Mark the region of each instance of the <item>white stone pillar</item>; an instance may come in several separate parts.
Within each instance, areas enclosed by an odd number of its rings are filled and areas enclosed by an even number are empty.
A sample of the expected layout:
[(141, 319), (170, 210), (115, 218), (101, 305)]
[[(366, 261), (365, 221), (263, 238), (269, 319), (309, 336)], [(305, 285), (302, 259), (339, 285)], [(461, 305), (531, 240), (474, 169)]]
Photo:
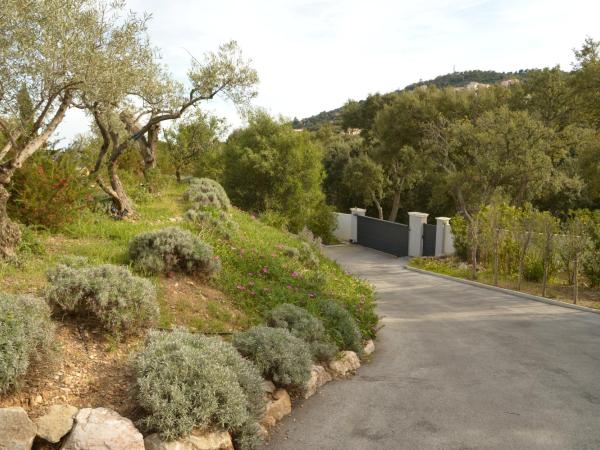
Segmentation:
[(446, 228), (451, 226), (449, 224), (450, 218), (446, 217), (436, 217), (436, 233), (435, 256), (437, 257), (445, 255), (446, 243)]
[(409, 212), (409, 235), (408, 256), (422, 256), (423, 232), (423, 226), (427, 221), (428, 213), (413, 212)]
[(365, 209), (354, 207), (355, 208), (350, 208), (351, 214), (351, 233), (350, 242), (356, 243), (357, 241), (357, 216), (365, 216), (366, 214), (366, 209)]

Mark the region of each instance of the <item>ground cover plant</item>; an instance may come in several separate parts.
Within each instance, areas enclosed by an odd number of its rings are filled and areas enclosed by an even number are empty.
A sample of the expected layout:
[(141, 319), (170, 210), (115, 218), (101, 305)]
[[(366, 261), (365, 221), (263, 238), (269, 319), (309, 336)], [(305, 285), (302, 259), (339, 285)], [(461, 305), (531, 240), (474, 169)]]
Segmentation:
[(217, 337), (209, 337), (180, 329), (172, 332), (152, 332), (140, 353), (136, 356), (134, 365), (137, 381), (137, 397), (146, 414), (141, 422), (147, 430), (156, 431), (166, 440), (176, 439), (199, 427), (209, 427), (214, 426), (231, 431), (240, 449), (255, 448), (257, 443), (258, 423), (264, 410), (263, 381), (257, 369), (240, 355), (230, 344)]
[(160, 230), (141, 234), (133, 238), (129, 246), (129, 252), (130, 258), (136, 268), (144, 273), (158, 273), (167, 274), (171, 272), (182, 272), (194, 275), (209, 276), (219, 270), (218, 260), (214, 258), (212, 247), (190, 232), (176, 227), (171, 227)]
[(71, 267), (65, 264), (61, 264), (48, 271), (49, 286), (46, 291), (46, 300), (60, 313), (71, 314), (89, 322), (96, 323), (109, 332), (118, 336), (150, 326), (155, 323), (159, 315), (159, 310), (154, 286), (149, 280), (133, 275), (127, 267), (105, 264), (99, 266), (83, 267)]
[(5, 393), (9, 390), (18, 386), (20, 379), (27, 371), (31, 362), (37, 359), (51, 348), (54, 328), (50, 318), (50, 308), (42, 299), (29, 295), (16, 295), (0, 292), (0, 394)]
[(324, 326), (320, 319), (311, 314), (306, 310), (300, 307), (288, 303), (277, 306), (267, 314), (266, 321), (267, 325), (273, 327), (285, 328), (295, 336), (303, 340), (309, 345), (313, 358), (317, 361), (328, 362), (334, 358), (338, 349), (327, 334)]
[(262, 326), (255, 326), (246, 331), (234, 334), (233, 344), (242, 355), (254, 363), (264, 377), (281, 386), (301, 389), (309, 379), (312, 365), (312, 357), (310, 349), (307, 343), (301, 339), (294, 336), (285, 328), (274, 328)]

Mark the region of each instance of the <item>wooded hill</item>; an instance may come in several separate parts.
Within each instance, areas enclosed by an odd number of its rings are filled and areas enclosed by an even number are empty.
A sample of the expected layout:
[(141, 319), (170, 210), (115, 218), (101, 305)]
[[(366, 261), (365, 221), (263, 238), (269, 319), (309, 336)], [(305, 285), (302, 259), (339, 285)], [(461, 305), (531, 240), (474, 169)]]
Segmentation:
[[(403, 89), (399, 89), (395, 92), (406, 90), (411, 90), (424, 85), (433, 85), (440, 88), (451, 87), (463, 87), (472, 82), (491, 84), (497, 84), (504, 80), (514, 78), (521, 79), (525, 77), (529, 71), (528, 69), (523, 69), (516, 72), (503, 72), (476, 70), (449, 73), (430, 80), (421, 80), (415, 83), (408, 85)], [(293, 127), (297, 129), (306, 129), (313, 130), (325, 123), (341, 124), (343, 106), (329, 111), (323, 111), (315, 115), (300, 120), (295, 118), (293, 122)]]

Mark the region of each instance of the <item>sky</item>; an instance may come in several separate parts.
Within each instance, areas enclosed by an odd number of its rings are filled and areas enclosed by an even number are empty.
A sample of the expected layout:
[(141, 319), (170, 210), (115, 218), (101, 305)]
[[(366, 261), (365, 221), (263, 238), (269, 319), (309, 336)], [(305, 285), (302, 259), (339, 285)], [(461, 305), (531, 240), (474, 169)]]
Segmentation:
[[(259, 74), (258, 96), (252, 104), (276, 115), (302, 118), (341, 106), (349, 99), (362, 99), (371, 93), (392, 91), (417, 81), (430, 79), (449, 72), (475, 69), (505, 71), (560, 65), (564, 70), (569, 70), (573, 61), (573, 49), (581, 46), (587, 35), (600, 40), (600, 1), (595, 0), (249, 0), (187, 1), (183, 0), (127, 0), (128, 9), (152, 14), (149, 29), (151, 41), (175, 78), (185, 82), (191, 54), (198, 58), (229, 40), (236, 40)], [(72, 111), (57, 132), (66, 141), (88, 129), (89, 121), (81, 112)], [(206, 110), (226, 118), (233, 128), (244, 124), (233, 106), (218, 100), (204, 106)]]

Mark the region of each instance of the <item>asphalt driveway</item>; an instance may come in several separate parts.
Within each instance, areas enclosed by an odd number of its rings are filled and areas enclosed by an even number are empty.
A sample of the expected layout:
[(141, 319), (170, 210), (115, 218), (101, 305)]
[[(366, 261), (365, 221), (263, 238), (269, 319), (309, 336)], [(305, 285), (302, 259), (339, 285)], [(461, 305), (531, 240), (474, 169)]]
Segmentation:
[(600, 449), (600, 315), (542, 303), (409, 271), (403, 268), (404, 260), (357, 246), (337, 246), (326, 249), (327, 254), (341, 263), (348, 271), (372, 282), (377, 289), (379, 313), (385, 326), (379, 335), (373, 360), (361, 368), (352, 380), (329, 383), (317, 394), (296, 407), (275, 431), (266, 448), (273, 449), (546, 449)]

